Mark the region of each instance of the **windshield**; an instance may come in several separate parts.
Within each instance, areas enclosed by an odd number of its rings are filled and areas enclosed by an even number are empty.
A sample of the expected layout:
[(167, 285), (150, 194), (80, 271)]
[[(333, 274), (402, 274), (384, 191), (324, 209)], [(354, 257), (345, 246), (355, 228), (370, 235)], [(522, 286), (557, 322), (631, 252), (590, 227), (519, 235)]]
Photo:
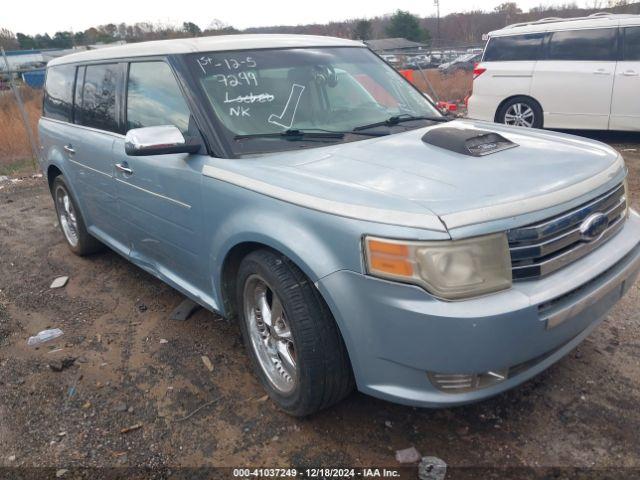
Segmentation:
[[(331, 48), (302, 48), (202, 53), (189, 55), (190, 69), (198, 80), (206, 98), (221, 122), (229, 143), (235, 154), (264, 152), (323, 145), (332, 142), (360, 140), (368, 137), (347, 134), (360, 126), (381, 122), (396, 116), (441, 117), (436, 108), (418, 91), (368, 49), (355, 47), (335, 47)], [(348, 132), (343, 137), (323, 138), (274, 136), (267, 138), (262, 134), (275, 134), (292, 130), (313, 131)], [(425, 120), (384, 127), (387, 134), (425, 125)]]

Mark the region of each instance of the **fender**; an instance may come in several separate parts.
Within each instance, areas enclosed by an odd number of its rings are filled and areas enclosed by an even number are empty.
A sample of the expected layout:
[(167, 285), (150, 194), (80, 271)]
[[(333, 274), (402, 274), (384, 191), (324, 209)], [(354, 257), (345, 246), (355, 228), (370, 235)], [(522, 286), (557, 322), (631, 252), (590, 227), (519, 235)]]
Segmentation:
[[(314, 283), (324, 276), (346, 267), (344, 260), (339, 259), (335, 252), (317, 231), (294, 216), (288, 215), (286, 211), (279, 211), (272, 208), (267, 209), (268, 213), (262, 208), (251, 207), (236, 210), (224, 220), (222, 224), (217, 226), (211, 240), (209, 252), (210, 270), (212, 274), (213, 290), (218, 304), (222, 307), (222, 279), (224, 262), (232, 249), (241, 243), (259, 243), (278, 251), (293, 261), (305, 274)], [(359, 249), (359, 242), (352, 247)], [(264, 221), (266, 215), (269, 219), (268, 223)]]

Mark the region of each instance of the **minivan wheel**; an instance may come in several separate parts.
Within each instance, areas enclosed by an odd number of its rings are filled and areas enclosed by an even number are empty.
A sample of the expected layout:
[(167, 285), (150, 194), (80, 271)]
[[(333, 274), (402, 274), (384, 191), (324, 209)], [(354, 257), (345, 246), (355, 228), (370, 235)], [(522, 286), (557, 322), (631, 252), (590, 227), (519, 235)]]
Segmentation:
[(54, 180), (52, 187), (52, 193), (53, 197), (59, 224), (69, 248), (76, 254), (82, 256), (97, 252), (105, 248), (101, 243), (87, 232), (84, 221), (75, 201), (68, 188), (62, 175), (58, 175)]
[(538, 103), (526, 97), (515, 97), (504, 104), (500, 109), (497, 116), (498, 122), (514, 126), (521, 126), (529, 128), (542, 128), (543, 120), (543, 115), (542, 110)]
[(335, 322), (328, 308), (314, 286), (289, 259), (271, 250), (255, 250), (241, 261), (237, 278), (237, 303), (243, 337), (257, 375), (270, 397), (287, 413), (297, 416), (309, 415), (336, 403), (350, 393), (353, 388), (353, 378), (347, 352)]

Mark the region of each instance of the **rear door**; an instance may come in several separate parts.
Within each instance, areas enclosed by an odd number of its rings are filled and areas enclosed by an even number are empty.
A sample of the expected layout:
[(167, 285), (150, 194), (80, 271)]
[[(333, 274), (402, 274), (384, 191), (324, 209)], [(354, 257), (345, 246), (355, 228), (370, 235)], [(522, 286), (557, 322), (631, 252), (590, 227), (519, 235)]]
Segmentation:
[(640, 26), (629, 26), (621, 29), (622, 49), (622, 56), (617, 65), (612, 98), (610, 128), (614, 130), (625, 130), (640, 131)]
[(544, 126), (552, 128), (569, 128), (604, 129), (608, 128), (617, 52), (617, 28), (605, 28), (559, 31), (551, 32), (544, 59), (537, 61), (532, 86), (532, 96), (538, 100), (544, 110)]
[[(122, 220), (126, 222), (132, 248), (131, 256), (140, 264), (179, 284), (188, 283), (190, 291), (195, 287), (201, 290), (207, 289), (210, 283), (206, 276), (208, 261), (202, 256), (204, 241), (201, 235), (201, 221), (202, 209), (200, 191), (203, 155), (173, 154), (150, 156), (129, 156), (125, 153), (124, 138), (117, 138), (114, 147), (115, 177), (118, 190), (119, 206)], [(161, 60), (131, 62), (128, 67), (125, 117), (127, 129), (164, 125), (173, 125), (179, 128), (185, 136), (199, 136), (198, 132), (178, 83), (169, 64)]]
[(122, 138), (118, 97), (122, 94), (123, 82), (123, 64), (115, 63), (106, 63), (78, 67), (76, 82), (73, 122), (74, 137), (70, 139), (68, 153), (70, 162), (74, 165), (75, 179), (84, 208), (88, 229), (96, 232), (122, 253), (128, 253), (127, 235), (118, 214), (113, 166), (113, 146), (116, 139)]

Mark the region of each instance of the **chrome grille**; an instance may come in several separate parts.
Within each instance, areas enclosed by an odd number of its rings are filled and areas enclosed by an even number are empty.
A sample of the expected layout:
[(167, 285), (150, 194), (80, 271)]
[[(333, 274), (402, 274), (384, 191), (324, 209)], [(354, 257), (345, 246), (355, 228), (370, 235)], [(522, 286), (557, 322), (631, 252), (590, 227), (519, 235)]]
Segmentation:
[[(541, 222), (514, 229), (507, 232), (511, 257), (513, 280), (541, 278), (579, 259), (604, 243), (622, 228), (626, 214), (626, 201), (624, 185), (620, 185), (591, 201), (567, 212)], [(606, 229), (598, 238), (586, 240), (580, 228), (582, 223), (595, 213), (603, 213), (607, 219)]]

